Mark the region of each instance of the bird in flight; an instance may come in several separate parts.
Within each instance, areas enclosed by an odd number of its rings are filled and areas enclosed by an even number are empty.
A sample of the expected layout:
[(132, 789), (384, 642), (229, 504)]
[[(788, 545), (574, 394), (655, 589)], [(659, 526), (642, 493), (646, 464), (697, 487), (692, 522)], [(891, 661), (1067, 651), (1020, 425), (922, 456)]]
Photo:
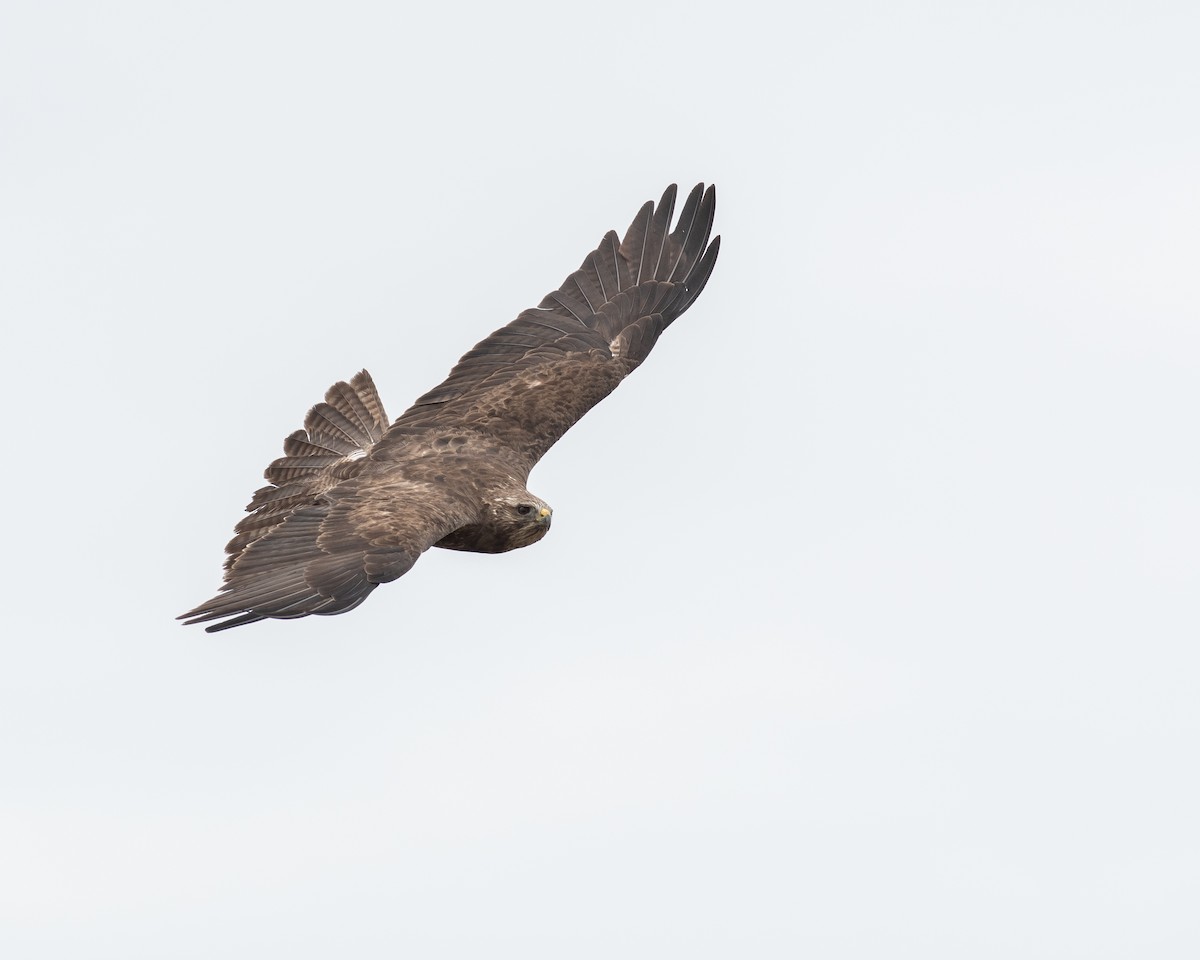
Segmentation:
[(646, 201), (621, 239), (611, 230), (558, 289), (468, 351), (444, 380), (390, 424), (371, 377), (364, 369), (347, 382), (336, 383), (284, 443), (284, 456), (272, 462), (227, 547), (223, 584), (216, 596), (177, 618), (189, 624), (213, 621), (209, 633), (263, 620), (337, 614), (356, 608), (378, 585), (401, 577), (430, 546), (497, 554), (537, 542), (550, 530), (552, 508), (525, 488), (530, 469), (565, 432), (644, 361), (664, 330), (693, 304), (714, 269), (720, 238), (709, 239), (715, 210), (715, 187), (694, 186), (671, 230), (677, 187), (670, 185), (657, 205)]

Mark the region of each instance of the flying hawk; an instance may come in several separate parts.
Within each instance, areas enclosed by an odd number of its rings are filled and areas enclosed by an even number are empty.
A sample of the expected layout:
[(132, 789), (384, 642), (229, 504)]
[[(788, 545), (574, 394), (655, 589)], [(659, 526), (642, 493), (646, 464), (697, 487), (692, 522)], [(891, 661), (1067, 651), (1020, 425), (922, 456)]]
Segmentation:
[(709, 240), (715, 209), (715, 187), (699, 184), (690, 192), (674, 229), (670, 230), (677, 186), (669, 185), (657, 206), (645, 202), (621, 240), (611, 230), (561, 287), (465, 353), (444, 382), (420, 398), (390, 426), (372, 379), (365, 370), (331, 388), (284, 443), (284, 455), (264, 471), (269, 484), (256, 492), (226, 549), (225, 582), (216, 596), (178, 618), (190, 624), (216, 620), (209, 632), (264, 620), (344, 613), (361, 604), (377, 585), (402, 577), (429, 546), (496, 554), (535, 543), (550, 529), (552, 508), (525, 488), (530, 470), (558, 439), (646, 359), (662, 332), (691, 306), (709, 278), (719, 252), (719, 237)]

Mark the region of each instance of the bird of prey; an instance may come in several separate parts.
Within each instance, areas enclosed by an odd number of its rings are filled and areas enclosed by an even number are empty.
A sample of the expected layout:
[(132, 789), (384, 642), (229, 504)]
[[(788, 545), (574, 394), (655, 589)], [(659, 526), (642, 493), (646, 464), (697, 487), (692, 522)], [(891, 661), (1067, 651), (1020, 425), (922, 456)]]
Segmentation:
[(189, 624), (216, 620), (209, 633), (259, 621), (344, 613), (358, 606), (379, 584), (398, 579), (430, 546), (497, 554), (540, 541), (550, 528), (552, 508), (525, 488), (531, 468), (566, 431), (645, 360), (663, 331), (692, 305), (714, 269), (720, 238), (709, 239), (715, 210), (715, 188), (696, 185), (671, 230), (677, 187), (672, 184), (657, 205), (646, 201), (621, 240), (611, 230), (560, 288), (476, 345), (455, 365), (445, 381), (422, 396), (390, 426), (371, 376), (364, 369), (349, 381), (336, 383), (307, 415), (304, 427), (285, 438), (284, 454), (264, 471), (269, 484), (255, 493), (226, 548), (225, 581), (216, 596), (178, 618)]

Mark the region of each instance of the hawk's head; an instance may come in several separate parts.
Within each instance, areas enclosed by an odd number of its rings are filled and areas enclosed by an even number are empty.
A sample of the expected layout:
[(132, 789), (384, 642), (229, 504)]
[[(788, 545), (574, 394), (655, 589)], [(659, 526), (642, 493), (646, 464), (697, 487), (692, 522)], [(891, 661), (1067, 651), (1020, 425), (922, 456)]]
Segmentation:
[(459, 528), (439, 541), (435, 545), (443, 548), (484, 553), (502, 553), (535, 543), (547, 533), (551, 525), (552, 510), (544, 501), (520, 487), (513, 487), (497, 493), (484, 502), (479, 521)]
[(553, 511), (544, 501), (525, 490), (514, 493), (508, 493), (494, 498), (486, 503), (484, 525), (496, 535), (500, 546), (495, 552), (502, 552), (530, 545), (540, 540), (550, 529)]

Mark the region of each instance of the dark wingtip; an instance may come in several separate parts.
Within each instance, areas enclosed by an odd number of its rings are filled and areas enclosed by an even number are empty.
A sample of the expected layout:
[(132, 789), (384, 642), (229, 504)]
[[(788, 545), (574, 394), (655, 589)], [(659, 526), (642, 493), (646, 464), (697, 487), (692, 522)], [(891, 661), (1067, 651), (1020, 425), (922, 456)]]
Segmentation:
[(216, 624), (205, 627), (205, 632), (210, 634), (220, 632), (235, 627), (261, 621), (267, 619), (266, 616), (253, 613), (246, 613), (242, 615)]
[[(195, 625), (229, 615), (230, 611), (224, 611), (214, 612), (210, 606), (206, 604), (176, 617), (176, 621), (182, 621), (182, 625), (187, 626)], [(267, 616), (251, 612), (247, 612), (204, 628), (207, 633), (214, 633), (235, 627), (267, 619)]]
[(704, 288), (714, 267), (720, 247), (720, 237), (709, 239), (715, 217), (716, 189), (714, 183), (707, 186), (702, 182), (694, 186), (688, 196), (672, 237), (679, 245), (679, 253), (667, 277), (677, 285), (677, 294), (663, 313), (667, 326), (685, 312), (697, 298)]
[(703, 256), (688, 278), (684, 285), (687, 292), (687, 301), (689, 305), (699, 296), (712, 273), (720, 248), (720, 236), (718, 235), (709, 242)]

